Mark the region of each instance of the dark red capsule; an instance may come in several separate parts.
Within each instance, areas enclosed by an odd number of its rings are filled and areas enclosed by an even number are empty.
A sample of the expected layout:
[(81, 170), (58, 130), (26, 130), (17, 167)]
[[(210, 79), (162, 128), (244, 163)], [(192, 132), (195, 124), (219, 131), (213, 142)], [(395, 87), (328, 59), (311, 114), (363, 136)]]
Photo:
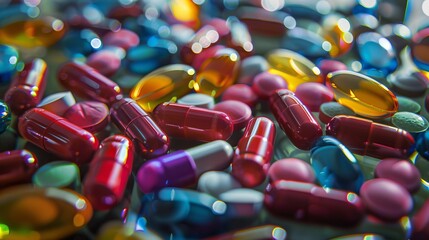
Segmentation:
[(409, 154), (409, 150), (415, 141), (411, 134), (404, 130), (395, 127), (373, 122), (373, 121), (357, 117), (341, 115), (333, 117), (326, 126), (326, 134), (333, 136), (343, 143), (346, 146), (354, 153), (361, 155), (366, 155), (378, 158), (406, 158)]
[(120, 100), (112, 106), (110, 113), (112, 122), (128, 137), (132, 140), (136, 148), (147, 157), (154, 157), (162, 155), (168, 151), (169, 145), (169, 139), (167, 136), (144, 110), (133, 100), (129, 98), (125, 98)]
[(13, 113), (17, 115), (21, 115), (27, 110), (31, 108), (36, 107), (38, 103), (40, 103), (44, 93), (46, 85), (47, 65), (45, 61), (41, 59), (37, 58), (32, 61), (26, 64), (23, 70), (14, 79), (5, 95), (5, 101), (8, 105)]
[(99, 143), (98, 139), (92, 134), (61, 117), (46, 110), (39, 108), (33, 108), (22, 115), (19, 120), (18, 128), (22, 137), (46, 151), (56, 155), (64, 159), (80, 164), (86, 163), (90, 161), (95, 151), (98, 149)]
[(110, 105), (122, 98), (121, 88), (114, 82), (101, 74), (98, 71), (87, 65), (73, 62), (69, 62), (61, 67), (58, 73), (58, 78), (60, 82), (63, 86), (74, 94), (78, 96), (83, 98), (90, 99), (102, 102)]
[(322, 129), (320, 125), (310, 112), (296, 96), (291, 91), (284, 89), (280, 89), (270, 96), (270, 106), (273, 114), (281, 127), (295, 146), (301, 149), (306, 150), (310, 149), (313, 144), (318, 138), (322, 136)]
[(3, 187), (9, 186), (14, 184), (26, 182), (30, 181), (32, 176), (38, 167), (38, 162), (35, 156), (30, 152), (26, 150), (14, 150), (0, 153), (0, 188)]
[(238, 144), (233, 158), (232, 167), (232, 174), (244, 187), (254, 187), (260, 184), (265, 180), (270, 163), (272, 157), (275, 137), (275, 125), (271, 120), (265, 117), (257, 117), (250, 120), (243, 135)]

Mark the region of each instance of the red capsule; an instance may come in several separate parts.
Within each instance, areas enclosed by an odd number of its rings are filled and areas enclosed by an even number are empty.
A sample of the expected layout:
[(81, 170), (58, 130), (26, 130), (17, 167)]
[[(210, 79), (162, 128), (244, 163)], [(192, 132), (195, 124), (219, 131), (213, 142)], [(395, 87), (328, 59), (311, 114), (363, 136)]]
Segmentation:
[(265, 117), (257, 117), (250, 120), (243, 135), (238, 144), (233, 158), (232, 167), (232, 174), (244, 187), (254, 187), (260, 184), (265, 180), (272, 156), (275, 137), (275, 125), (271, 120)]
[(38, 167), (38, 162), (35, 156), (30, 152), (26, 150), (14, 150), (0, 153), (0, 188), (8, 186), (19, 183), (30, 181), (32, 176)]
[(395, 127), (373, 122), (373, 121), (357, 117), (341, 115), (333, 118), (330, 121), (326, 126), (326, 134), (333, 136), (343, 143), (345, 145), (354, 153), (361, 155), (366, 155), (378, 158), (387, 158), (391, 157), (396, 158), (407, 158), (409, 150), (414, 143), (414, 139), (411, 134), (404, 130)]
[(95, 136), (89, 132), (69, 122), (65, 119), (44, 109), (38, 108), (33, 108), (21, 116), (19, 120), (18, 126), (20, 134), (27, 140), (41, 148), (62, 158), (79, 164), (87, 163), (91, 160), (94, 153), (98, 148), (99, 142)]
[(271, 213), (282, 216), (294, 218), (298, 220), (305, 220), (315, 222), (346, 226), (354, 225), (360, 222), (364, 215), (364, 207), (358, 195), (354, 193), (332, 189), (325, 190), (321, 187), (311, 183), (307, 183), (291, 181), (281, 180), (273, 183), (269, 184), (265, 192), (264, 204)]
[(208, 142), (216, 140), (226, 140), (233, 134), (233, 125), (231, 120), (225, 113), (221, 112), (187, 105), (171, 103), (165, 103), (159, 105), (154, 109), (153, 114), (155, 120), (159, 125), (169, 136), (193, 140)]
[(58, 73), (58, 78), (60, 82), (65, 88), (69, 90), (74, 94), (80, 97), (94, 100), (102, 102), (110, 105), (122, 98), (122, 94), (120, 88), (116, 83), (102, 75), (96, 70), (92, 68), (87, 65), (73, 62), (69, 62), (61, 67)]
[(180, 56), (183, 63), (190, 65), (193, 63), (195, 57), (203, 51), (216, 44), (219, 40), (219, 34), (213, 26), (206, 25), (196, 32), (192, 39), (188, 44), (184, 45), (180, 51)]
[(425, 240), (429, 239), (429, 199), (427, 199), (423, 205), (412, 218), (412, 227), (413, 225), (411, 239), (414, 240)]
[(45, 61), (41, 59), (37, 58), (32, 61), (26, 64), (23, 70), (17, 76), (12, 82), (10, 87), (5, 95), (5, 101), (8, 105), (13, 113), (17, 115), (21, 115), (28, 109), (36, 107), (38, 103), (40, 103), (44, 93), (46, 85), (47, 65)]
[(156, 157), (164, 154), (168, 151), (169, 143), (169, 139), (167, 136), (144, 110), (133, 100), (129, 98), (125, 98), (120, 100), (112, 106), (110, 113), (112, 122), (128, 137), (132, 140), (136, 148), (147, 157)]
[(95, 210), (105, 210), (110, 209), (116, 205), (123, 197), (126, 186), (131, 173), (134, 157), (134, 148), (132, 142), (127, 137), (119, 135), (115, 135), (107, 138), (102, 142), (99, 149), (95, 154), (83, 184), (83, 193), (90, 201)]
[(310, 149), (313, 144), (318, 138), (322, 136), (322, 129), (320, 125), (310, 112), (294, 94), (293, 92), (285, 89), (280, 89), (270, 96), (270, 106), (273, 114), (281, 127), (295, 146), (301, 149), (306, 150)]

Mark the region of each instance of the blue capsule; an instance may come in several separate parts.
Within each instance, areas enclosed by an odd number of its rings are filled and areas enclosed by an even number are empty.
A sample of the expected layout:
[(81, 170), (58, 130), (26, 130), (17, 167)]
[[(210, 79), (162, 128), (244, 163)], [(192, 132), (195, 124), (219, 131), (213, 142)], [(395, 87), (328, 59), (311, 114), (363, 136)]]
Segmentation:
[(11, 113), (8, 106), (2, 101), (0, 101), (0, 134), (4, 132), (10, 123), (11, 121)]
[(73, 58), (81, 58), (87, 56), (96, 51), (102, 48), (103, 44), (100, 38), (96, 33), (89, 29), (84, 29), (80, 30), (73, 30), (68, 32), (61, 41), (62, 46), (65, 50), (66, 54)]
[(310, 152), (311, 157), (310, 159), (313, 169), (315, 170), (316, 176), (321, 186), (325, 188), (330, 188), (354, 191), (355, 192), (359, 192), (359, 190), (364, 181), (364, 177), (362, 172), (355, 157), (343, 144), (333, 137), (327, 136), (322, 136), (314, 145)]
[(329, 57), (329, 49), (327, 45), (328, 43), (318, 34), (305, 29), (304, 28), (296, 27), (296, 28), (289, 30), (285, 36), (282, 42), (282, 48), (288, 49), (296, 52), (308, 58), (314, 59), (317, 58), (325, 58)]
[(10, 46), (6, 45), (0, 45), (0, 85), (4, 85), (9, 84), (11, 80), (13, 75), (15, 72), (19, 56), (18, 51), (14, 48)]

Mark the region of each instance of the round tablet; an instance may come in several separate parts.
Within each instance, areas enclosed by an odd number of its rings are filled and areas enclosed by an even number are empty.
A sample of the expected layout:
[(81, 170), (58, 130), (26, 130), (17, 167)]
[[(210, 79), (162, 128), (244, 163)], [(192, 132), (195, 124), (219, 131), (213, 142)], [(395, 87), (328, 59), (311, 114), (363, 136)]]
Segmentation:
[(410, 98), (401, 96), (397, 96), (398, 104), (398, 112), (410, 112), (414, 113), (419, 114), (421, 110), (421, 107), (419, 103)]
[(201, 192), (203, 192), (211, 195), (217, 197), (221, 194), (230, 190), (238, 188), (241, 188), (241, 184), (230, 174), (225, 172), (215, 171), (210, 171), (201, 175), (198, 181), (197, 189)]
[(362, 186), (360, 190), (360, 196), (364, 204), (369, 212), (382, 219), (389, 221), (397, 221), (402, 217), (407, 215), (411, 211), (413, 206), (413, 202), (410, 194), (405, 188), (391, 180), (382, 178), (367, 180)]
[(429, 124), (428, 120), (424, 117), (420, 115), (410, 112), (397, 112), (391, 117), (391, 121), (394, 126), (401, 129), (405, 130), (412, 134), (416, 134), (419, 133), (424, 132), (429, 128)]
[(307, 82), (299, 85), (296, 89), (295, 94), (308, 109), (312, 112), (318, 112), (321, 105), (324, 103), (333, 101), (334, 97), (333, 92), (324, 85), (320, 83), (311, 82)]
[(284, 158), (286, 159), (281, 159), (273, 163), (270, 167), (268, 171), (268, 175), (270, 182), (274, 182), (280, 180), (286, 180), (303, 182), (314, 183), (315, 181), (315, 174), (311, 166), (306, 162), (300, 159), (294, 158)]
[(276, 90), (281, 89), (287, 89), (288, 85), (285, 79), (282, 77), (278, 75), (269, 73), (270, 72), (262, 72), (255, 76), (253, 81), (252, 88), (255, 93), (260, 97), (258, 98), (265, 100), (269, 98), (272, 93)]
[(355, 116), (356, 114), (351, 109), (336, 102), (328, 102), (321, 105), (320, 106), (319, 113), (319, 117), (320, 121), (326, 124), (334, 117), (338, 115), (342, 115)]
[(127, 50), (132, 47), (137, 46), (140, 42), (139, 36), (135, 33), (129, 30), (123, 29), (120, 30), (116, 32), (111, 32), (107, 34), (103, 37), (103, 44), (106, 46), (115, 46), (123, 48), (125, 50)]
[(256, 75), (269, 69), (269, 65), (267, 61), (264, 57), (256, 55), (257, 56), (252, 56), (244, 59), (241, 64), (240, 67), (239, 71), (239, 75), (237, 79), (237, 83), (242, 84), (247, 84), (251, 85), (253, 80)]
[(86, 65), (90, 66), (103, 75), (108, 77), (114, 75), (119, 69), (121, 65), (121, 58), (115, 52), (108, 50), (100, 50), (90, 55), (87, 60)]
[(419, 171), (410, 161), (401, 159), (390, 158), (381, 160), (375, 168), (374, 174), (376, 178), (384, 178), (389, 179), (399, 184), (405, 188), (411, 193), (416, 192), (420, 187), (420, 180), (421, 176)]
[(228, 115), (230, 118), (234, 126), (234, 131), (239, 130), (245, 128), (252, 117), (252, 111), (249, 106), (241, 102), (233, 100), (226, 100), (228, 101), (224, 101), (220, 102), (214, 106), (213, 110), (219, 111), (224, 113)]
[(102, 131), (107, 125), (109, 121), (109, 110), (107, 106), (103, 103), (94, 101), (83, 101), (85, 102), (80, 102), (74, 105), (67, 110), (64, 114), (64, 118), (65, 118), (72, 123), (90, 132), (95, 133)]
[(71, 92), (67, 91), (68, 92), (61, 92), (52, 94), (44, 98), (43, 99), (37, 106), (37, 107), (42, 108), (58, 115), (61, 116), (72, 106), (76, 103), (75, 99)]
[(208, 109), (212, 109), (214, 105), (214, 101), (213, 97), (205, 94), (197, 93), (190, 93), (192, 94), (188, 94), (177, 100), (178, 103), (186, 105), (190, 105), (194, 106)]
[(34, 185), (40, 187), (55, 187), (59, 188), (68, 187), (75, 190), (80, 184), (80, 173), (79, 169), (77, 165), (71, 162), (65, 161), (54, 161), (44, 165), (35, 172), (33, 176), (33, 181), (32, 179)]
[(391, 85), (390, 89), (397, 94), (409, 97), (417, 97), (422, 96), (425, 92), (428, 85), (428, 79), (421, 73), (416, 72), (409, 75), (401, 75), (394, 77), (389, 78), (390, 83)]
[(258, 100), (258, 98), (257, 94), (253, 91), (251, 87), (245, 84), (236, 84), (227, 88), (224, 92), (221, 97), (222, 101), (229, 100), (236, 100), (242, 102), (246, 104), (250, 107), (254, 107), (256, 104)]
[(347, 70), (347, 66), (342, 62), (337, 60), (327, 59), (323, 59), (325, 60), (321, 60), (317, 65), (319, 68), (324, 79), (327, 77), (325, 76), (331, 72), (332, 72), (340, 70)]

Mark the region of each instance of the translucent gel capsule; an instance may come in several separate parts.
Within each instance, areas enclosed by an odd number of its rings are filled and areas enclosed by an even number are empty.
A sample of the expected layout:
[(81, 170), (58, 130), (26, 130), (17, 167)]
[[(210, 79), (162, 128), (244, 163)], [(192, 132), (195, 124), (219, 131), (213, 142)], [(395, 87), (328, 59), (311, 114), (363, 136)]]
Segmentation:
[(174, 101), (190, 92), (193, 86), (195, 73), (195, 71), (191, 66), (180, 64), (173, 64), (158, 69), (143, 77), (134, 87), (130, 92), (130, 97), (134, 100), (147, 112), (152, 112), (155, 107), (163, 102)]
[(411, 53), (412, 59), (416, 66), (420, 69), (425, 71), (429, 71), (429, 56), (426, 54), (429, 48), (429, 28), (425, 28), (416, 33), (413, 37), (410, 45), (411, 47)]
[(288, 50), (282, 49), (277, 49), (268, 53), (267, 60), (270, 66), (269, 72), (275, 74), (282, 76), (288, 83), (288, 87), (291, 91), (295, 91), (296, 87), (302, 83), (307, 82), (318, 82), (322, 83), (323, 80), (320, 71), (311, 61), (299, 54)]
[(27, 185), (22, 185), (13, 188), (9, 188), (0, 192), (0, 221), (2, 226), (2, 230), (7, 229), (1, 232), (6, 239), (42, 239), (51, 240), (60, 239), (70, 235), (82, 228), (88, 223), (92, 216), (93, 212), (92, 208), (88, 200), (74, 191), (54, 188), (37, 188)]
[(110, 105), (122, 98), (121, 88), (114, 82), (98, 72), (98, 71), (87, 65), (74, 62), (69, 62), (62, 66), (58, 72), (58, 79), (62, 85), (73, 93), (77, 96), (102, 102)]
[(4, 132), (5, 132), (11, 121), (12, 115), (8, 106), (4, 102), (0, 100), (0, 134)]
[(154, 111), (153, 114), (155, 120), (159, 125), (169, 136), (192, 140), (195, 140), (209, 142), (215, 140), (227, 140), (232, 135), (233, 129), (233, 124), (228, 115), (222, 112), (191, 106), (181, 104), (169, 103), (165, 103), (157, 106)]
[(45, 91), (46, 86), (47, 82), (47, 65), (45, 61), (41, 59), (37, 58), (32, 61), (26, 64), (24, 68), (14, 79), (5, 95), (5, 101), (9, 106), (12, 112), (17, 115), (21, 115), (27, 110), (31, 108), (36, 107), (41, 100)]
[(281, 89), (272, 94), (270, 98), (270, 104), (271, 110), (280, 126), (294, 145), (299, 148), (307, 151), (317, 139), (322, 136), (322, 129), (317, 121), (309, 111), (295, 95), (290, 91), (285, 89)]
[(172, 0), (169, 4), (171, 16), (178, 21), (195, 29), (199, 27), (200, 25), (200, 6), (193, 1), (191, 0)]
[(32, 176), (38, 167), (38, 163), (37, 159), (34, 154), (26, 150), (13, 150), (13, 151), (0, 152), (0, 169), (2, 169), (2, 172), (0, 172), (0, 188), (30, 181)]
[(345, 18), (340, 15), (336, 14), (330, 14), (325, 17), (322, 21), (322, 35), (326, 40), (325, 46), (329, 51), (331, 57), (338, 57), (345, 54), (352, 48), (354, 39), (352, 33), (350, 32), (351, 30), (350, 22)]
[(221, 49), (211, 58), (205, 60), (198, 71), (196, 77), (196, 81), (194, 85), (194, 88), (196, 92), (202, 93), (216, 97), (220, 96), (224, 90), (233, 84), (236, 80), (237, 75), (240, 64), (240, 57), (238, 53), (234, 50), (229, 48), (224, 48), (226, 49)]
[(265, 117), (257, 117), (250, 120), (246, 127), (245, 131), (237, 146), (234, 156), (232, 166), (232, 174), (244, 187), (255, 187), (262, 183), (265, 179), (273, 153), (274, 141), (276, 132), (274, 123), (269, 119)]
[(66, 160), (72, 161), (78, 164), (86, 163), (91, 160), (94, 153), (98, 148), (99, 144), (98, 140), (94, 135), (59, 116), (40, 108), (33, 108), (20, 117), (18, 125), (19, 131), (22, 137), (41, 148)]
[(357, 48), (365, 68), (369, 67), (373, 67), (382, 71), (389, 73), (393, 72), (398, 66), (398, 62), (396, 58), (395, 51), (390, 41), (385, 38), (379, 34), (375, 32), (367, 32), (361, 34), (356, 40)]
[(46, 47), (50, 46), (54, 44), (62, 38), (65, 32), (65, 27), (64, 23), (60, 20), (52, 17), (43, 17), (45, 18), (28, 19), (24, 20), (20, 20), (11, 23), (5, 26), (0, 29), (0, 42), (5, 44), (9, 44), (14, 46), (28, 48), (39, 47), (41, 46)]
[(327, 79), (327, 83), (329, 83), (334, 92), (335, 98), (339, 103), (353, 110), (357, 114), (369, 118), (379, 119), (380, 118), (385, 118), (393, 115), (398, 109), (398, 102), (396, 97), (388, 88), (369, 77), (361, 74), (350, 71), (339, 71), (328, 74)]
[(16, 49), (10, 46), (0, 44), (0, 85), (8, 84), (11, 80), (13, 75), (14, 74), (16, 69), (16, 65), (18, 62), (19, 53)]
[(334, 137), (346, 146), (348, 147), (351, 152), (362, 155), (366, 155), (378, 158), (396, 157), (399, 158), (407, 158), (410, 149), (414, 143), (414, 139), (410, 133), (398, 128), (374, 122), (373, 121), (357, 117), (340, 115), (333, 118), (331, 120), (326, 126), (326, 134)]

